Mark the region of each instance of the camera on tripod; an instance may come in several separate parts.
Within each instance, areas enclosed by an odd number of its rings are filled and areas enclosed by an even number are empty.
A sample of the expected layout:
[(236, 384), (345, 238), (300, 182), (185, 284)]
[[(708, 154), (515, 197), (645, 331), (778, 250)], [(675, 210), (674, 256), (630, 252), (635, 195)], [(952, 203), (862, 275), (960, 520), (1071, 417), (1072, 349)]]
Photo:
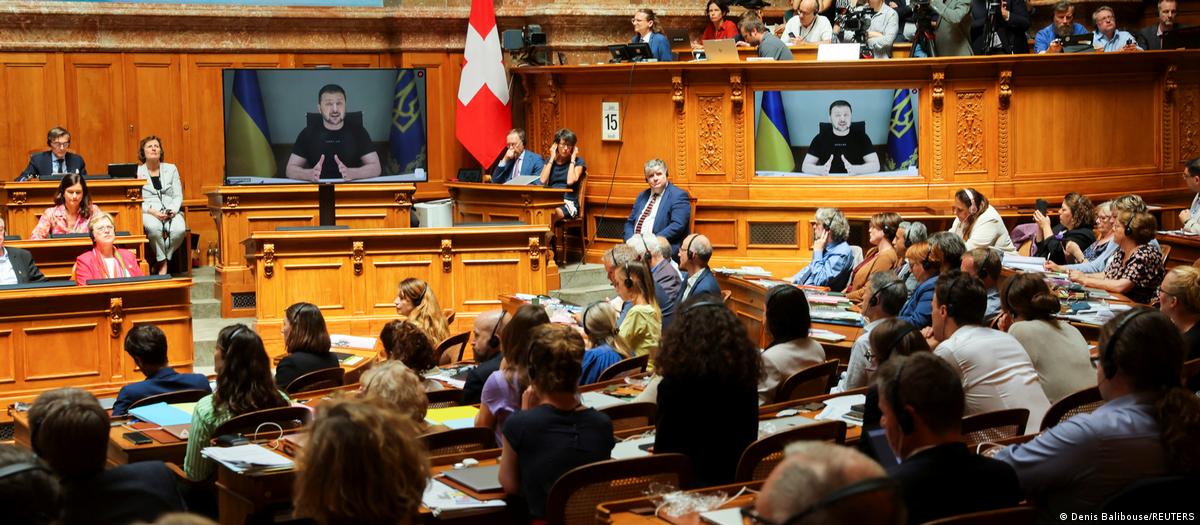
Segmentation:
[(840, 28), (839, 41), (847, 43), (852, 42), (866, 45), (867, 40), (867, 33), (871, 22), (871, 18), (875, 12), (869, 5), (865, 4), (847, 9), (835, 18), (835, 22)]

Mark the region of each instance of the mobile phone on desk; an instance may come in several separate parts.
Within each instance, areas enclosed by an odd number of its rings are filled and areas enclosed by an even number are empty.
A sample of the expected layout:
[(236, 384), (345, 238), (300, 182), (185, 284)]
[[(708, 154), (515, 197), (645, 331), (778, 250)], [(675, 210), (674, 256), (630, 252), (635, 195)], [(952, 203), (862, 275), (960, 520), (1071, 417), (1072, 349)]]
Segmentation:
[(142, 445), (152, 443), (153, 440), (141, 432), (137, 431), (122, 433), (122, 437), (127, 440), (136, 445)]
[(653, 453), (654, 442), (646, 443), (637, 446), (638, 449), (645, 452)]

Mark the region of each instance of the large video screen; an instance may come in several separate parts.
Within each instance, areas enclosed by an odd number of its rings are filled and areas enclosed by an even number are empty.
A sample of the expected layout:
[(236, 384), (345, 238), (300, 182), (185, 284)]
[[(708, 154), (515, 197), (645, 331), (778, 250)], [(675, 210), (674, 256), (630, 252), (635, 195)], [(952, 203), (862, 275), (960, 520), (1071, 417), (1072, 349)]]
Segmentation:
[(224, 69), (223, 74), (225, 145), (225, 184), (339, 183), (344, 182), (423, 182), (427, 180), (427, 128), (425, 71), (421, 69)]
[(918, 109), (919, 93), (917, 89), (899, 88), (867, 90), (800, 90), (755, 92), (755, 168), (757, 176), (800, 177), (823, 177), (883, 176), (904, 177), (918, 176)]

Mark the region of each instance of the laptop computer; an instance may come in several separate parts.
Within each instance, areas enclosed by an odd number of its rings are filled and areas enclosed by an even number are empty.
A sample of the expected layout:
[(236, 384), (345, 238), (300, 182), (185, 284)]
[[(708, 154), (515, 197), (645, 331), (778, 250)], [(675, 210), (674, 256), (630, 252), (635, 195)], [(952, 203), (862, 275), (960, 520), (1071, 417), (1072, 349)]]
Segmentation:
[(504, 182), (503, 185), (530, 185), (540, 181), (540, 174), (538, 175), (529, 175), (515, 176)]
[(108, 165), (107, 171), (111, 178), (136, 178), (137, 172), (138, 164), (134, 163), (114, 163)]
[(665, 32), (669, 42), (673, 46), (687, 44), (689, 41), (689, 33), (687, 28), (668, 28)]
[(1083, 33), (1061, 38), (1064, 53), (1094, 52), (1093, 37), (1092, 33)]
[(457, 180), (460, 182), (468, 182), (477, 183), (482, 182), (483, 173), (481, 168), (462, 168), (458, 170)]
[(704, 51), (707, 61), (717, 63), (734, 63), (740, 61), (736, 47), (736, 42), (732, 39), (722, 39), (718, 40), (703, 40)]
[(499, 464), (495, 465), (474, 467), (457, 470), (452, 470), (445, 472), (444, 477), (460, 484), (476, 492), (494, 492), (503, 490), (499, 480)]

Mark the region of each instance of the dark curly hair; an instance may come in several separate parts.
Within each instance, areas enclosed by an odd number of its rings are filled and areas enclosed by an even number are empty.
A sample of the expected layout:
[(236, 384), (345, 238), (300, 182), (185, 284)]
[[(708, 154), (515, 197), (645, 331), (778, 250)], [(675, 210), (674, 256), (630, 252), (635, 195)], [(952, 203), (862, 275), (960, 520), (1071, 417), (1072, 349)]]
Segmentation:
[(654, 359), (656, 372), (665, 378), (673, 376), (712, 381), (718, 384), (731, 385), (746, 384), (757, 385), (762, 371), (761, 359), (755, 343), (751, 341), (744, 326), (729, 309), (719, 302), (702, 295), (692, 297), (680, 305), (671, 324), (666, 330), (657, 355)]
[(393, 320), (385, 325), (381, 331), (379, 337), (388, 359), (399, 361), (418, 374), (437, 367), (437, 358), (434, 354), (435, 350), (431, 344), (429, 339), (421, 329), (413, 323), (405, 320)]
[(224, 328), (219, 332), (216, 349), (222, 360), (222, 366), (217, 375), (216, 388), (212, 396), (213, 410), (224, 408), (235, 416), (263, 409), (286, 406), (288, 402), (278, 390), (271, 373), (270, 360), (265, 350), (262, 340), (256, 332), (245, 325), (238, 323)]

